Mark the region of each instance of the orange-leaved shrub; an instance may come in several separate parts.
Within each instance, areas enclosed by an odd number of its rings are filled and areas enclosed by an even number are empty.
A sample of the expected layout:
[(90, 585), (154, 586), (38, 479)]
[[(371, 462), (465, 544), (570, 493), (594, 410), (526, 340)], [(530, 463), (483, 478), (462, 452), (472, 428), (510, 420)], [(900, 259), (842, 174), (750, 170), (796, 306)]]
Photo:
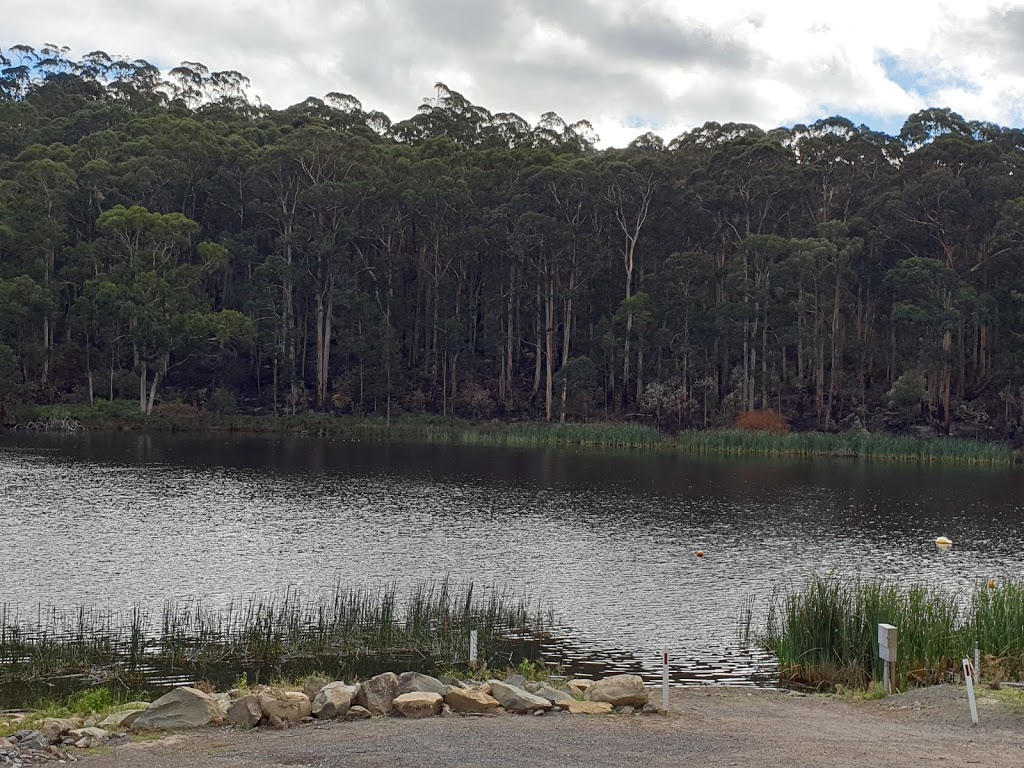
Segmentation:
[(780, 433), (787, 433), (791, 430), (788, 421), (780, 414), (772, 410), (753, 410), (742, 413), (734, 423), (734, 429)]

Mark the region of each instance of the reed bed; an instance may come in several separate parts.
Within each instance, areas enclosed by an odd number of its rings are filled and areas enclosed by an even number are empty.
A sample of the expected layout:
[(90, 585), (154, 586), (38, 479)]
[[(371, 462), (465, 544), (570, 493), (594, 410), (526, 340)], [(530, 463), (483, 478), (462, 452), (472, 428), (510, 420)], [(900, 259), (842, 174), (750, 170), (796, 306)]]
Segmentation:
[(159, 612), (136, 608), (120, 612), (81, 608), (70, 610), (42, 608), (30, 613), (0, 605), (0, 684), (84, 673), (96, 679), (155, 677), (172, 671), (199, 679), (211, 668), (228, 666), (238, 671), (254, 667), (277, 670), (298, 659), (308, 660), (307, 667), (351, 674), (374, 668), (373, 660), (415, 659), (422, 670), (466, 662), (469, 632), (477, 630), (480, 661), (492, 662), (514, 638), (546, 632), (554, 622), (551, 611), (510, 590), (490, 589), (482, 593), (472, 584), (454, 585), (446, 579), (421, 584), (401, 595), (394, 585), (375, 588), (337, 586), (333, 591), (310, 597), (292, 589), (270, 595), (254, 595), (217, 609), (198, 601), (169, 601)]
[(961, 463), (981, 465), (1009, 465), (1015, 460), (1010, 448), (1003, 445), (950, 438), (921, 439), (917, 438), (852, 432), (842, 433), (774, 433), (737, 430), (714, 430), (710, 431), (690, 431), (679, 434), (677, 445), (684, 452), (702, 454), (786, 456), (822, 456), (923, 463)]
[[(899, 634), (897, 680), (908, 685), (926, 685), (948, 680), (959, 670), (961, 658), (972, 657), (976, 639), (986, 655), (982, 670), (997, 679), (1020, 678), (1024, 665), (1024, 584), (1013, 582), (996, 585), (981, 584), (968, 595), (928, 585), (903, 586), (891, 581), (846, 580), (834, 577), (814, 577), (801, 589), (775, 594), (770, 598), (765, 630), (756, 638), (778, 657), (782, 682), (819, 689), (837, 686), (864, 688), (882, 677), (882, 663), (878, 658), (877, 625), (882, 622), (897, 626)], [(750, 634), (752, 605), (746, 605), (740, 624)]]

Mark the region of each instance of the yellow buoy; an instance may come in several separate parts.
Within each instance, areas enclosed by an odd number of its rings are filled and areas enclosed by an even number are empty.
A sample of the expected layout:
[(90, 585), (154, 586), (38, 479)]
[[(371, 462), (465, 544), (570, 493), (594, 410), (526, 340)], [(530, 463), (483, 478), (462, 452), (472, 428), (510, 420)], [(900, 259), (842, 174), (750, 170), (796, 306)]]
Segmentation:
[(946, 550), (950, 549), (953, 543), (950, 539), (944, 536), (936, 537), (935, 543), (938, 548)]
[(995, 579), (990, 579), (988, 583), (988, 588), (993, 591), (996, 587), (996, 583)]

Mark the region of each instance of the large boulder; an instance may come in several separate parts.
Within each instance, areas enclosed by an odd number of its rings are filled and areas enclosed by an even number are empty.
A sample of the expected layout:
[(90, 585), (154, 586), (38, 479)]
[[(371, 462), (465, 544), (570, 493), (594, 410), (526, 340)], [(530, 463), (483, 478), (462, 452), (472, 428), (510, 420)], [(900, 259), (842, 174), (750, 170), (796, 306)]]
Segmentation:
[(415, 672), (404, 672), (399, 676), (398, 691), (399, 695), (416, 692), (420, 692), (435, 693), (443, 697), (447, 692), (449, 687), (436, 678), (423, 674)]
[(398, 677), (392, 672), (387, 672), (376, 676), (362, 683), (355, 702), (373, 715), (388, 715), (392, 708), (394, 698), (398, 695)]
[(597, 681), (586, 690), (584, 697), (587, 701), (610, 703), (613, 707), (625, 706), (642, 707), (648, 703), (648, 694), (640, 677), (635, 675), (615, 675)]
[(262, 718), (263, 714), (259, 696), (255, 694), (250, 694), (234, 699), (228, 708), (226, 716), (227, 721), (234, 727), (242, 729), (249, 729), (257, 725)]
[(552, 703), (546, 699), (528, 692), (520, 688), (495, 680), (488, 681), (490, 688), (490, 693), (507, 712), (524, 713), (551, 709)]
[(444, 697), (444, 702), (455, 712), (470, 714), (487, 713), (500, 707), (499, 701), (487, 693), (477, 690), (453, 687)]
[(312, 702), (312, 715), (320, 719), (329, 719), (346, 717), (358, 689), (354, 686), (348, 686), (342, 682), (337, 681), (328, 683), (322, 687)]
[(404, 716), (408, 718), (423, 718), (435, 716), (441, 712), (443, 701), (441, 694), (433, 692), (411, 692), (398, 695), (393, 701), (393, 707)]
[(131, 723), (131, 730), (152, 729), (172, 730), (194, 728), (223, 722), (220, 705), (208, 695), (194, 688), (182, 687), (173, 690), (155, 701)]
[(274, 716), (285, 722), (298, 722), (304, 718), (311, 716), (312, 710), (310, 699), (303, 693), (294, 691), (287, 691), (276, 688), (272, 688), (262, 691), (259, 695), (259, 701), (263, 716), (267, 718)]

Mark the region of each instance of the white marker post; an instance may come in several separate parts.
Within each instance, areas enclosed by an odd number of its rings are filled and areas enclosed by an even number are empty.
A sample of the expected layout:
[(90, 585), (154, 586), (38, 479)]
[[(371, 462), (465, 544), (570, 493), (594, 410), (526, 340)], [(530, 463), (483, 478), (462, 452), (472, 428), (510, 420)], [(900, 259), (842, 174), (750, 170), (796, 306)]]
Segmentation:
[(471, 630), (470, 634), (469, 649), (469, 663), (471, 668), (475, 669), (478, 664), (478, 630)]
[(895, 626), (887, 624), (878, 624), (878, 631), (879, 656), (884, 662), (883, 684), (887, 694), (894, 694), (895, 678), (895, 665), (897, 658), (897, 630)]
[(964, 678), (968, 693), (968, 697), (970, 706), (972, 721), (975, 726), (978, 724), (978, 717), (971, 664), (970, 659), (964, 658), (962, 661)]
[(667, 716), (669, 709), (669, 654), (667, 650), (663, 650), (663, 657), (662, 684), (662, 714)]
[(973, 670), (976, 677), (980, 679), (981, 664), (980, 643), (976, 640), (974, 651), (974, 665)]

